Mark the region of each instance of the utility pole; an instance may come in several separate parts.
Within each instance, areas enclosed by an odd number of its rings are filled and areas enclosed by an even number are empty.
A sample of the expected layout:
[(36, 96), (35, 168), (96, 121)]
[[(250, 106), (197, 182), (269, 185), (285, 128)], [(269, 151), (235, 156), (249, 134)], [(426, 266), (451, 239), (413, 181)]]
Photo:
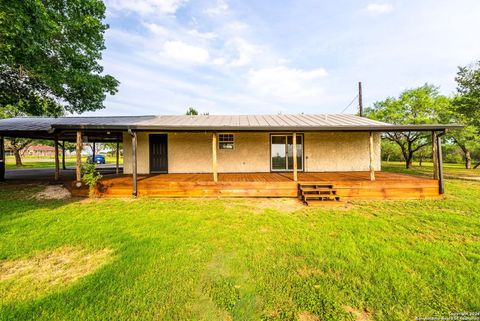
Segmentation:
[(362, 92), (362, 82), (359, 82), (358, 85), (359, 94), (358, 92), (359, 108), (359, 116), (362, 117), (363, 117), (363, 109)]

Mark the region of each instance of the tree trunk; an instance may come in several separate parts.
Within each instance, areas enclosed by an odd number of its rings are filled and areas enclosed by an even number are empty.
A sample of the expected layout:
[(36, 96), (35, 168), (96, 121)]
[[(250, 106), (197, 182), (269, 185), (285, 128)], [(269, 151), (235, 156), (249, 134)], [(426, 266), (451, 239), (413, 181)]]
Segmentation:
[(471, 169), (472, 165), (472, 162), (471, 155), (470, 151), (466, 151), (465, 154), (465, 165), (466, 169)]
[(411, 169), (413, 161), (413, 153), (411, 152), (410, 151), (406, 159), (406, 169)]
[(423, 156), (420, 156), (419, 161), (419, 166), (422, 167)]
[(22, 159), (21, 160), (20, 150), (15, 149), (14, 152), (14, 154), (17, 168), (18, 167), (23, 166)]

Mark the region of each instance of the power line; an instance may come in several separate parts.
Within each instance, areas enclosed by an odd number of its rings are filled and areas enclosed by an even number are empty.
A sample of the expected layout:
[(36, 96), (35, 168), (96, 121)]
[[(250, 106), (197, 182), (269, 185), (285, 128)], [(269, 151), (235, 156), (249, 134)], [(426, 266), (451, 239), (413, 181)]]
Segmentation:
[(358, 95), (356, 95), (348, 105), (342, 110), (341, 114), (343, 114), (355, 101), (358, 97)]

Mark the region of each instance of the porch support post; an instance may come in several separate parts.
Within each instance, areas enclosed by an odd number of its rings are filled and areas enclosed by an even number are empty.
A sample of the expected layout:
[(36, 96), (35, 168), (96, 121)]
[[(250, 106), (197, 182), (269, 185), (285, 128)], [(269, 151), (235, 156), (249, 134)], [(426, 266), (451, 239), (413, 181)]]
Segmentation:
[(65, 171), (66, 168), (65, 157), (65, 141), (62, 141), (62, 167)]
[(371, 181), (375, 181), (375, 177), (374, 164), (373, 165), (374, 159), (374, 145), (373, 132), (370, 132), (369, 135), (369, 163), (370, 175), (370, 179)]
[(4, 136), (0, 136), (0, 181), (4, 181), (5, 179), (5, 151)]
[(116, 148), (116, 174), (119, 174), (119, 138), (117, 139)]
[(293, 168), (293, 179), (294, 181), (298, 181), (298, 171), (297, 166), (298, 168), (297, 153), (296, 135), (295, 131), (293, 134), (292, 132), (292, 146)]
[(218, 182), (217, 162), (217, 134), (218, 133), (214, 132), (212, 134), (212, 168), (213, 178), (214, 182)]
[(59, 157), (59, 147), (58, 136), (55, 136), (54, 145), (55, 143), (55, 172), (54, 177), (55, 181), (58, 181), (59, 179), (60, 166)]
[(433, 177), (434, 179), (438, 179), (438, 154), (437, 150), (438, 148), (437, 135), (435, 131), (432, 131), (432, 152), (433, 172)]
[(438, 135), (437, 136), (437, 150), (438, 166), (438, 170), (439, 190), (439, 194), (444, 194), (444, 187), (443, 168), (442, 152), (441, 141), (441, 136), (442, 134)]
[(82, 141), (82, 133), (81, 131), (77, 131), (76, 140), (76, 176), (77, 186), (80, 186), (81, 184), (81, 161)]
[(132, 176), (133, 182), (132, 180), (133, 186), (132, 195), (137, 197), (138, 193), (137, 182), (137, 133), (135, 132), (130, 132), (130, 133), (132, 140)]
[(92, 155), (93, 153), (92, 158), (92, 162), (95, 163), (96, 149), (96, 144), (94, 140), (92, 147), (93, 145), (92, 150)]

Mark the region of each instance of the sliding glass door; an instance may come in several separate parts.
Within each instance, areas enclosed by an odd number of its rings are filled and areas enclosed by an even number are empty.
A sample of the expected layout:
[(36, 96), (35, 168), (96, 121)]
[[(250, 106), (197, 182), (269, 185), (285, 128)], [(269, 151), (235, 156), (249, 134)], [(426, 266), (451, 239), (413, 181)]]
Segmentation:
[[(286, 134), (276, 134), (271, 136), (271, 171), (293, 171), (293, 136)], [(298, 170), (303, 170), (303, 135), (297, 133), (296, 137), (297, 153), (297, 166)]]

